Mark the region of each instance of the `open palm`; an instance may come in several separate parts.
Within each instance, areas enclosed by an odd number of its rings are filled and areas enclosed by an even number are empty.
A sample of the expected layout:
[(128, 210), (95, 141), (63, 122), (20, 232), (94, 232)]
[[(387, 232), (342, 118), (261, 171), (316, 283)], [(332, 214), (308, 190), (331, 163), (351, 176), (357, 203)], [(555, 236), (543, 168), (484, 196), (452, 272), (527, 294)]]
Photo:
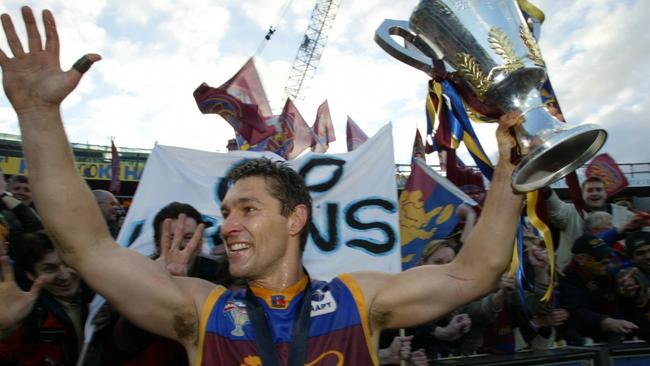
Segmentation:
[[(17, 35), (12, 21), (9, 15), (3, 14), (1, 19), (3, 28), (11, 51), (15, 57), (10, 58), (4, 51), (0, 50), (0, 63), (3, 73), (3, 85), (5, 92), (17, 113), (23, 112), (35, 108), (57, 107), (63, 100), (76, 86), (83, 75), (74, 69), (65, 72), (60, 68), (59, 53), (59, 41), (53, 14), (48, 10), (43, 11), (43, 20), (46, 38), (44, 46), (32, 12), (29, 7), (23, 7), (21, 11), (26, 26), (29, 51), (25, 52), (21, 42)], [(89, 54), (85, 56), (92, 61), (98, 61), (101, 56), (94, 54)]]
[(39, 277), (34, 283), (30, 291), (26, 292), (18, 287), (14, 279), (13, 271), (9, 263), (8, 257), (4, 256), (0, 258), (0, 264), (2, 272), (2, 276), (0, 279), (0, 330), (10, 329), (28, 315), (32, 308), (38, 296), (39, 292), (45, 278)]

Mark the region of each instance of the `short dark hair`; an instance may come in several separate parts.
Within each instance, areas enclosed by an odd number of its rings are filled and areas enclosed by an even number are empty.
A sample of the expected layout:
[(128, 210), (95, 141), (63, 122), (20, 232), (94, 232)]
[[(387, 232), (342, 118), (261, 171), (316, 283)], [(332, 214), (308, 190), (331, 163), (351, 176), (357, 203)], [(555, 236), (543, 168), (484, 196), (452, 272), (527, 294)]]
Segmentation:
[(157, 253), (160, 246), (160, 241), (162, 233), (162, 229), (161, 224), (166, 218), (175, 219), (181, 214), (185, 214), (189, 218), (194, 219), (198, 225), (203, 221), (201, 213), (194, 207), (186, 203), (182, 203), (174, 201), (165, 206), (156, 213), (153, 223), (154, 235), (154, 240), (156, 247), (156, 251)]
[(29, 184), (29, 181), (27, 177), (23, 175), (13, 175), (8, 179), (7, 184), (10, 186), (17, 183), (22, 183)]
[(253, 177), (261, 177), (265, 179), (270, 194), (280, 202), (281, 206), (281, 210), (280, 214), (285, 217), (288, 217), (297, 205), (303, 204), (307, 207), (308, 215), (307, 220), (300, 233), (300, 247), (303, 251), (306, 244), (309, 231), (309, 226), (312, 216), (312, 200), (303, 178), (285, 162), (281, 161), (273, 161), (267, 158), (258, 158), (244, 161), (235, 167), (227, 174), (226, 178), (232, 185), (242, 178)]
[(13, 245), (16, 249), (16, 262), (26, 271), (32, 273), (34, 272), (34, 265), (45, 257), (48, 253), (56, 251), (50, 239), (44, 229), (30, 233), (23, 234), (17, 237), (17, 243)]
[(606, 185), (605, 181), (600, 177), (596, 176), (590, 176), (583, 182), (581, 187), (581, 191), (584, 191), (584, 189), (587, 183), (599, 183), (603, 185), (604, 186)]

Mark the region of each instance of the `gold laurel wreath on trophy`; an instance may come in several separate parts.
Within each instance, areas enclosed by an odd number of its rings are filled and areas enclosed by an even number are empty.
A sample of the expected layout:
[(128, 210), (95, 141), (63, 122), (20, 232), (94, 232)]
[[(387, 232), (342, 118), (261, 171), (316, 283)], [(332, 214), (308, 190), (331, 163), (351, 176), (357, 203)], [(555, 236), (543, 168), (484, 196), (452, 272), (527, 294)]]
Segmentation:
[[(488, 36), (488, 42), (493, 51), (503, 59), (504, 63), (491, 69), (487, 76), (483, 72), (480, 64), (474, 56), (461, 52), (456, 55), (457, 69), (464, 79), (472, 85), (476, 92), (478, 97), (483, 100), (494, 78), (495, 72), (503, 70), (509, 73), (511, 73), (526, 66), (516, 54), (514, 47), (506, 32), (496, 26), (490, 29)], [(530, 59), (536, 64), (543, 67), (545, 64), (541, 55), (541, 51), (537, 43), (532, 34), (526, 25), (522, 24), (520, 28), (520, 35), (529, 52), (525, 56)]]

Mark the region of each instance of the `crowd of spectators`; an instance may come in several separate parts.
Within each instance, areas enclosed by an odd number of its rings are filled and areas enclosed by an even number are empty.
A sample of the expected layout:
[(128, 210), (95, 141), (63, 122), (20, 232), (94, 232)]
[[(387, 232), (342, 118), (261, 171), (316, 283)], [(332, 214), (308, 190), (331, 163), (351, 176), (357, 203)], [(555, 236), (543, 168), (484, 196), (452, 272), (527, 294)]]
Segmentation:
[[(549, 259), (543, 237), (530, 225), (524, 228), (523, 280), (518, 281), (506, 271), (492, 293), (465, 306), (432, 323), (406, 330), (408, 349), (426, 352), (428, 362), (451, 356), (456, 358), (476, 354), (511, 354), (519, 351), (548, 349), (567, 345), (582, 346), (605, 343), (610, 345), (627, 341), (648, 342), (650, 331), (650, 214), (626, 205), (608, 203), (604, 181), (597, 177), (589, 177), (582, 185), (583, 210), (576, 209), (574, 203), (561, 200), (552, 189), (543, 189), (542, 196), (546, 203), (550, 227), (553, 232), (556, 267), (556, 280), (551, 301), (541, 301), (548, 288), (550, 277)], [(435, 240), (427, 245), (423, 254), (422, 264), (443, 265), (451, 261), (462, 247), (455, 237), (448, 240)], [(415, 365), (425, 365), (418, 352), (412, 360), (407, 356), (400, 361)], [(395, 333), (385, 332), (382, 341), (384, 346), (399, 338)], [(473, 221), (460, 212), (471, 231)]]
[[(492, 292), (430, 323), (403, 330), (385, 331), (379, 355), (381, 364), (399, 364), (426, 365), (436, 359), (450, 356), (459, 357), (480, 353), (509, 354), (523, 350), (547, 349), (564, 345), (588, 345), (599, 342), (619, 343), (628, 340), (648, 341), (650, 333), (650, 231), (643, 231), (650, 223), (647, 213), (630, 208), (607, 203), (603, 181), (591, 177), (583, 185), (584, 212), (578, 211), (573, 204), (561, 201), (552, 190), (544, 192), (552, 228), (556, 233), (557, 280), (551, 301), (540, 300), (550, 285), (550, 262), (543, 238), (530, 225), (524, 228), (523, 281), (517, 281), (508, 268)], [(73, 269), (61, 261), (32, 204), (28, 179), (22, 176), (11, 177), (5, 184), (4, 175), (0, 176), (0, 253), (3, 257), (0, 308), (12, 310), (0, 312), (0, 365), (72, 365), (83, 352), (86, 365), (181, 365), (187, 363), (184, 349), (170, 340), (149, 334), (122, 317), (107, 304), (94, 319), (95, 331), (90, 343), (84, 344), (84, 326), (93, 294)], [(227, 264), (197, 255), (198, 242), (191, 242), (192, 235), (202, 222), (202, 215), (190, 205), (172, 202), (160, 210), (153, 221), (155, 252), (152, 258), (174, 275), (199, 277), (230, 287), (246, 285), (228, 275)], [(462, 205), (457, 211), (464, 228), (447, 239), (431, 241), (425, 248), (419, 265), (445, 265), (454, 259), (477, 219), (477, 210)], [(124, 212), (115, 196), (106, 191), (96, 190), (94, 194), (109, 231), (117, 234)], [(162, 235), (164, 224), (173, 235), (167, 238)]]

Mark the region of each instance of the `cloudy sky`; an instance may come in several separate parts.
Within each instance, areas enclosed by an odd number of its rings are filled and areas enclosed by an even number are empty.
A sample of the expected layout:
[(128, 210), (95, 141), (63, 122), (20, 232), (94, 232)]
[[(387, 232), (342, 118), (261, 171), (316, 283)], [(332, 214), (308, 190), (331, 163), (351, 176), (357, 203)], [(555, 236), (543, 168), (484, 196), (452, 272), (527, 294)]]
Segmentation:
[[(10, 13), (22, 32), (19, 8), (26, 3), (38, 11), (44, 8), (52, 9), (57, 20), (62, 47), (62, 65), (66, 68), (85, 52), (101, 53), (105, 59), (94, 66), (77, 89), (64, 103), (63, 112), (70, 141), (79, 143), (108, 144), (112, 135), (119, 147), (152, 148), (156, 143), (214, 151), (224, 151), (227, 139), (235, 137), (233, 131), (219, 116), (200, 114), (191, 93), (202, 81), (216, 87), (232, 76), (259, 47), (269, 26), (274, 25), (278, 30), (257, 58), (257, 65), (273, 108), (279, 113), (284, 101), (284, 90), (291, 67), (316, 1), (292, 0), (283, 18), (279, 15), (287, 0), (112, 0), (65, 0), (31, 1), (1, 0), (0, 11)], [(647, 30), (650, 0), (532, 0), (547, 16), (542, 32), (541, 48), (566, 118), (570, 124), (597, 123), (609, 131), (609, 139), (604, 149), (620, 163), (650, 162), (648, 119), (650, 108), (650, 34)], [(310, 82), (305, 99), (296, 103), (309, 124), (313, 123), (317, 106), (328, 98), (338, 140), (330, 148), (330, 152), (345, 152), (345, 121), (348, 114), (370, 135), (392, 120), (396, 162), (408, 164), (416, 125), (424, 129), (424, 106), (427, 76), (389, 56), (373, 42), (375, 28), (386, 18), (406, 20), (417, 1), (367, 0), (361, 1), (343, 0), (315, 79)], [(15, 115), (4, 97), (0, 98), (0, 133), (19, 133)], [(479, 128), (480, 138), (485, 148), (494, 156), (493, 124)], [(2, 39), (0, 46), (7, 51), (6, 41)]]

